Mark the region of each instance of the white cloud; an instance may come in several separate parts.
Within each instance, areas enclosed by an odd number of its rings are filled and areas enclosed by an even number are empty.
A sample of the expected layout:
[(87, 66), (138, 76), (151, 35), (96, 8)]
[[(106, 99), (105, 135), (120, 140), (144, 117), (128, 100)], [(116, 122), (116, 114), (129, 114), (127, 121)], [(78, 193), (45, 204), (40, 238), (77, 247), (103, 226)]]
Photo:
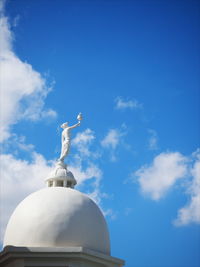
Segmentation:
[(100, 185), (101, 177), (100, 177), (96, 179), (93, 184), (93, 190), (87, 193), (90, 198), (98, 205), (100, 205), (103, 197), (104, 197), (104, 193), (102, 193), (100, 189)]
[(12, 155), (17, 156), (18, 156), (19, 152), (19, 151), (28, 152), (30, 155), (34, 150), (34, 145), (26, 143), (26, 137), (24, 136), (19, 136), (14, 133), (12, 133), (10, 138), (5, 142), (1, 144), (2, 149), (2, 153), (6, 153), (10, 151), (12, 151)]
[(72, 145), (77, 148), (77, 152), (71, 161), (69, 169), (71, 170), (75, 177), (77, 181), (77, 187), (84, 189), (84, 182), (90, 179), (90, 186), (84, 190), (88, 195), (92, 199), (99, 205), (101, 205), (102, 198), (104, 197), (105, 193), (102, 192), (100, 188), (101, 187), (102, 171), (99, 167), (95, 162), (95, 161), (101, 154), (97, 151), (92, 150), (91, 147), (92, 144), (95, 139), (95, 132), (90, 129), (86, 129), (85, 131), (77, 133), (76, 137), (72, 141)]
[(93, 180), (93, 191), (91, 194), (92, 198), (97, 202), (100, 201), (100, 193), (99, 189), (100, 185), (100, 181), (102, 177), (102, 172), (98, 165), (93, 161), (97, 158), (98, 158), (100, 154), (96, 151), (96, 152), (90, 148), (92, 144), (95, 139), (95, 132), (88, 128), (82, 132), (77, 133), (77, 135), (72, 140), (72, 145), (77, 148), (77, 152), (72, 159), (70, 163), (70, 169), (76, 177), (78, 186), (80, 186), (87, 180)]
[(157, 150), (158, 148), (158, 137), (156, 131), (152, 129), (148, 129), (148, 132), (150, 135), (148, 142), (148, 148), (151, 150)]
[(187, 192), (190, 196), (190, 200), (188, 204), (180, 209), (178, 213), (177, 219), (175, 221), (175, 225), (180, 226), (185, 225), (191, 223), (200, 223), (200, 150), (197, 150), (197, 153), (195, 153), (196, 160), (190, 171), (192, 178), (191, 183)]
[[(90, 129), (86, 129), (84, 132), (78, 133), (72, 141), (72, 145), (76, 147), (78, 152), (73, 158), (70, 163), (69, 169), (71, 170), (77, 180), (77, 188), (83, 189), (91, 199), (98, 204), (102, 211), (104, 215), (114, 219), (116, 216), (114, 211), (110, 209), (106, 209), (102, 207), (102, 199), (109, 198), (107, 194), (101, 190), (101, 180), (103, 176), (103, 172), (99, 167), (95, 160), (101, 156), (101, 154), (98, 150), (96, 151), (92, 150), (91, 147), (92, 144), (95, 139), (95, 133)], [(90, 185), (86, 187), (85, 186), (84, 182), (88, 181), (90, 179)], [(114, 141), (110, 139), (111, 147), (115, 147)], [(106, 146), (110, 146), (109, 142), (106, 142)]]
[[(1, 166), (0, 193), (0, 225), (1, 230), (0, 234), (1, 238), (3, 238), (6, 225), (10, 216), (17, 204), (25, 198), (29, 194), (45, 186), (44, 180), (50, 172), (52, 168), (42, 155), (32, 152), (32, 161), (30, 162), (24, 160), (16, 159), (13, 155), (9, 154), (4, 154), (0, 155)], [(2, 241), (0, 239), (0, 244)]]
[(81, 185), (85, 181), (93, 178), (97, 180), (100, 180), (102, 176), (102, 172), (100, 168), (95, 164), (91, 162), (87, 163), (87, 166), (84, 168), (83, 169), (82, 162), (81, 160), (80, 163), (71, 163), (69, 167), (70, 170), (74, 175), (77, 181), (78, 185)]
[(181, 179), (185, 177), (187, 173), (187, 159), (183, 155), (178, 152), (169, 152), (167, 153), (162, 153), (155, 157), (152, 164), (149, 166), (144, 166), (134, 173), (138, 178), (138, 181), (140, 185), (141, 189), (143, 193), (148, 195), (154, 200), (158, 200), (165, 195), (165, 194), (177, 181), (177, 180)]
[(73, 137), (72, 144), (72, 145), (76, 146), (80, 154), (84, 156), (91, 156), (91, 150), (90, 152), (89, 148), (92, 142), (95, 139), (94, 132), (90, 129), (89, 128), (85, 130), (85, 131), (77, 133), (77, 134), (74, 139)]
[(138, 101), (134, 99), (130, 100), (125, 100), (120, 97), (117, 97), (115, 100), (116, 105), (115, 108), (118, 109), (135, 109), (142, 108), (142, 104), (138, 102)]
[(103, 212), (104, 216), (109, 217), (113, 220), (115, 220), (117, 217), (117, 212), (116, 212), (111, 209), (106, 209), (108, 210), (103, 210)]
[(101, 142), (101, 144), (103, 147), (108, 148), (116, 149), (116, 148), (120, 141), (120, 139), (122, 135), (122, 134), (119, 130), (115, 129), (110, 129), (105, 137)]
[(56, 112), (50, 109), (45, 111), (44, 106), (44, 101), (47, 95), (51, 90), (51, 88), (47, 86), (46, 82), (39, 72), (35, 71), (30, 64), (21, 61), (14, 52), (12, 47), (13, 41), (13, 37), (7, 17), (4, 16), (2, 11), (3, 7), (1, 5), (0, 30), (0, 37), (1, 41), (0, 52), (0, 62), (1, 66), (0, 81), (0, 85), (1, 89), (0, 94), (0, 114), (1, 118), (0, 127), (1, 133), (0, 142), (10, 137), (11, 126), (23, 119), (36, 120), (43, 118), (56, 118)]
[(120, 144), (122, 137), (125, 133), (117, 129), (110, 129), (104, 138), (101, 142), (102, 147), (103, 147), (110, 150), (109, 151), (111, 156), (111, 161), (116, 161), (116, 158), (115, 151), (118, 145)]
[(173, 188), (177, 181), (182, 179), (181, 188), (184, 184), (186, 188), (186, 193), (189, 197), (189, 202), (183, 207), (178, 210), (178, 214), (176, 219), (174, 221), (175, 226), (183, 226), (192, 223), (200, 223), (200, 149), (197, 149), (197, 151), (193, 153), (191, 157), (185, 157), (178, 152), (174, 152), (162, 153), (155, 157), (152, 164), (149, 166), (143, 166), (131, 176), (137, 177), (141, 189), (143, 193), (147, 195), (154, 200), (158, 200), (165, 196), (166, 192)]

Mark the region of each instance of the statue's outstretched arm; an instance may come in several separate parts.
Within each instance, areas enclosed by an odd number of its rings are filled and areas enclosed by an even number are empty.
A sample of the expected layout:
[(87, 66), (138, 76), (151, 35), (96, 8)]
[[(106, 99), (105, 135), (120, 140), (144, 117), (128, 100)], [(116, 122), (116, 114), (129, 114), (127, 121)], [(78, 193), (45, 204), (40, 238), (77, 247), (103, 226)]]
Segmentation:
[(80, 120), (78, 123), (72, 126), (68, 127), (70, 129), (76, 128), (76, 127), (80, 126)]

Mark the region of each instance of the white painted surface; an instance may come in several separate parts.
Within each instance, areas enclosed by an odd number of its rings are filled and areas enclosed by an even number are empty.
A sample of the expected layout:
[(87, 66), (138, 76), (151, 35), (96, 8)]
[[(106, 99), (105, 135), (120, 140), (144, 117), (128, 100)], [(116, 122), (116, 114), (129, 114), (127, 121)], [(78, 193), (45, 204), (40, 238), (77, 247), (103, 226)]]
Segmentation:
[(61, 125), (61, 128), (63, 128), (62, 134), (62, 138), (61, 141), (62, 145), (61, 152), (59, 160), (62, 162), (64, 162), (64, 160), (67, 156), (69, 154), (71, 142), (71, 130), (79, 126), (80, 126), (80, 120), (82, 119), (82, 115), (81, 118), (78, 114), (77, 120), (78, 118), (78, 123), (72, 126), (69, 126), (67, 121)]
[[(74, 187), (76, 184), (77, 183), (75, 177), (74, 179), (73, 173), (68, 170), (67, 168), (67, 164), (63, 163), (65, 162), (58, 161), (54, 169), (48, 176), (45, 182), (47, 182), (46, 183), (48, 187), (53, 186), (60, 186), (74, 188)], [(62, 185), (58, 185), (58, 182), (62, 182)]]
[(14, 247), (9, 246), (4, 248), (4, 249), (0, 254), (0, 266), (3, 267), (38, 267), (71, 267), (122, 267), (126, 263), (122, 260), (111, 256), (87, 249), (80, 247), (72, 247), (62, 248), (58, 247), (54, 248), (44, 247), (40, 248), (34, 247)]
[(19, 204), (10, 218), (6, 231), (4, 241), (4, 247), (8, 245), (23, 247), (80, 247), (88, 248), (101, 253), (110, 254), (110, 245), (108, 229), (103, 215), (97, 205), (87, 196), (71, 188), (57, 187), (51, 187), (49, 188), (45, 188), (30, 195)]

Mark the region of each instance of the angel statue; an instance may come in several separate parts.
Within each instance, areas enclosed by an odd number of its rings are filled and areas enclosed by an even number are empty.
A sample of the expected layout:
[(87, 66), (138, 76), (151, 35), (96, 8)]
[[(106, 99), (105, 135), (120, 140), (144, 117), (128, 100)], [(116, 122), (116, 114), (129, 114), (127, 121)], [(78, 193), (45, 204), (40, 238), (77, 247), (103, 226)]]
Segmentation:
[(58, 160), (62, 162), (64, 162), (65, 157), (69, 154), (70, 147), (71, 141), (71, 129), (75, 128), (79, 126), (80, 126), (80, 122), (82, 119), (82, 115), (80, 112), (77, 117), (78, 121), (78, 123), (72, 126), (69, 126), (67, 121), (61, 125), (61, 128), (63, 128), (62, 135), (62, 147), (60, 157)]

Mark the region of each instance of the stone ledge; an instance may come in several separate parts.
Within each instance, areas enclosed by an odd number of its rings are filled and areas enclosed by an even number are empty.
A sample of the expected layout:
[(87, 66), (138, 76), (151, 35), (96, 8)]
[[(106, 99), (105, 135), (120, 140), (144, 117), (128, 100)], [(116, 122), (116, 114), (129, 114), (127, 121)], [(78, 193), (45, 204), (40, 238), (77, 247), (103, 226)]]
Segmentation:
[(9, 262), (13, 260), (20, 259), (24, 259), (25, 261), (30, 259), (39, 261), (44, 259), (48, 261), (53, 259), (52, 258), (56, 261), (61, 260), (75, 260), (75, 259), (81, 262), (87, 261), (91, 263), (98, 264), (98, 266), (108, 266), (115, 267), (113, 266), (120, 267), (126, 263), (122, 260), (96, 251), (91, 250), (87, 248), (79, 247), (57, 247), (53, 248), (49, 247), (22, 247), (6, 246), (0, 254), (0, 262), (1, 266), (6, 266), (6, 262)]

